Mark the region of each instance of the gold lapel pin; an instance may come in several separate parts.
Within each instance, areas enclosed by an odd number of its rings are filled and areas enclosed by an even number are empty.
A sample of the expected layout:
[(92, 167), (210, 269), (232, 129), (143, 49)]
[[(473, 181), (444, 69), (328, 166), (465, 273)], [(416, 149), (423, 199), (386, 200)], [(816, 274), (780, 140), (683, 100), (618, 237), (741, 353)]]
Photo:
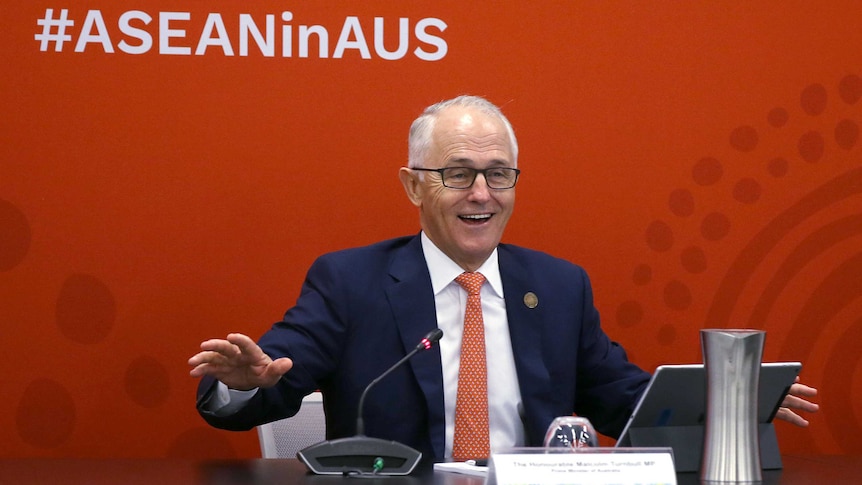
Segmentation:
[(525, 305), (526, 306), (531, 309), (538, 307), (538, 298), (535, 293), (531, 292), (527, 292), (524, 296), (523, 300)]

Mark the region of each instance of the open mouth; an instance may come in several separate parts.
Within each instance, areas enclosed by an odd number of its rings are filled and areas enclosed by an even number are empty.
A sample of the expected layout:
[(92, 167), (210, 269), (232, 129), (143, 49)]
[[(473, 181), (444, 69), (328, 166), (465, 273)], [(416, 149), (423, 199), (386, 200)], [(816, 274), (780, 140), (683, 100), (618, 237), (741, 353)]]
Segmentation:
[(492, 214), (488, 213), (483, 214), (470, 214), (462, 215), (458, 216), (461, 220), (469, 224), (473, 224), (477, 225), (482, 224), (490, 220)]

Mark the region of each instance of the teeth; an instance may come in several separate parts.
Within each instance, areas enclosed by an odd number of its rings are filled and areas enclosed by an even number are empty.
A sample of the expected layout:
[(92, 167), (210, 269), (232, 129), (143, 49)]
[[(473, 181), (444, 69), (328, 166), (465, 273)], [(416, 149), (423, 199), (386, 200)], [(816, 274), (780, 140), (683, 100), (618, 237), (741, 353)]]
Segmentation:
[(486, 219), (490, 218), (492, 216), (489, 214), (475, 214), (473, 215), (463, 215), (459, 217), (462, 217), (460, 218), (477, 220)]

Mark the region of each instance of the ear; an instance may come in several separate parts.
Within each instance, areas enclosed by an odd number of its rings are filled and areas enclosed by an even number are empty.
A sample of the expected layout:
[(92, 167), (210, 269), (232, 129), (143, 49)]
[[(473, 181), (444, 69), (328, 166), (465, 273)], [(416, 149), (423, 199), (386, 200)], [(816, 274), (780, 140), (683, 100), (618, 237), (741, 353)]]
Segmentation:
[(405, 167), (401, 167), (399, 170), (399, 178), (403, 186), (408, 197), (413, 204), (418, 207), (421, 206), (422, 195), (424, 186), (419, 179), (419, 175), (415, 172)]

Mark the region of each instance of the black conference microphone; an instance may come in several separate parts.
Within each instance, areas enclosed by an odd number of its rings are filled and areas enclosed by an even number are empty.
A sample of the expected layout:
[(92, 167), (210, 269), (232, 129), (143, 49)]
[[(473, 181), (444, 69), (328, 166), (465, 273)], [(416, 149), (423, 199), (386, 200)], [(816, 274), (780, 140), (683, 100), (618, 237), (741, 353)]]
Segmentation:
[(425, 336), (413, 350), (366, 386), (359, 399), (356, 434), (352, 437), (324, 441), (305, 448), (297, 452), (297, 457), (315, 474), (341, 475), (346, 474), (403, 475), (411, 473), (418, 463), (422, 456), (421, 452), (398, 442), (364, 436), (363, 408), (366, 395), (373, 386), (420, 351), (429, 349), (443, 336), (443, 330), (435, 329)]

